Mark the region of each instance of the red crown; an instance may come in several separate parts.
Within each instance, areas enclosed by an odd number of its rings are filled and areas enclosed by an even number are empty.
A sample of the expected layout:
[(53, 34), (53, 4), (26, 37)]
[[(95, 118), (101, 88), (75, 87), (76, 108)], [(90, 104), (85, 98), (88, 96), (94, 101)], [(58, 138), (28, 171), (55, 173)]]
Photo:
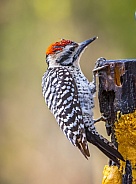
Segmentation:
[(46, 51), (46, 55), (53, 54), (57, 51), (61, 51), (63, 48), (64, 47), (67, 45), (69, 45), (73, 42), (69, 40), (62, 39), (60, 42), (56, 42), (50, 45)]

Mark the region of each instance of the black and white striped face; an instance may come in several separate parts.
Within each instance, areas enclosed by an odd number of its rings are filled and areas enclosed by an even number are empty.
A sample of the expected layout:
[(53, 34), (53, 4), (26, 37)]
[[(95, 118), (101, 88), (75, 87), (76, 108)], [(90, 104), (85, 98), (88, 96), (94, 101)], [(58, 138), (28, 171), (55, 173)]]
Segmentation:
[(94, 37), (90, 39), (82, 42), (80, 43), (76, 43), (72, 41), (63, 39), (59, 42), (54, 43), (49, 46), (46, 52), (46, 61), (49, 67), (64, 66), (78, 66), (79, 64), (80, 57), (86, 47), (97, 38), (95, 37)]

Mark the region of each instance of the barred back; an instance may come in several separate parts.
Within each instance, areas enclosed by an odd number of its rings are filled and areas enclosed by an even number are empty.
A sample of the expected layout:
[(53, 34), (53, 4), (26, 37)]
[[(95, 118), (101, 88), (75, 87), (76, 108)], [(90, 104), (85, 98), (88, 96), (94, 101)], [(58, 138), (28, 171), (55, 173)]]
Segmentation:
[(81, 107), (80, 108), (80, 103), (78, 99), (78, 94), (77, 87), (72, 75), (69, 70), (65, 67), (53, 67), (55, 68), (50, 68), (44, 75), (42, 79), (42, 92), (48, 107), (54, 115), (60, 127), (64, 133), (73, 145), (77, 146), (86, 158), (90, 156), (87, 143), (84, 125)]

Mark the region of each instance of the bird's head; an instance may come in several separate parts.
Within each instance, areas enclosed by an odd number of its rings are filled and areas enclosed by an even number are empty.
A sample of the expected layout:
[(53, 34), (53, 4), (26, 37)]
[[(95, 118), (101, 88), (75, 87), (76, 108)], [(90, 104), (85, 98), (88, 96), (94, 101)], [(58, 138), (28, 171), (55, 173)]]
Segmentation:
[(86, 47), (98, 37), (93, 37), (93, 38), (86, 40), (80, 43), (76, 43), (72, 41), (63, 39), (60, 41), (50, 45), (47, 50), (46, 53), (46, 61), (49, 67), (62, 66), (78, 66), (79, 60), (81, 55)]

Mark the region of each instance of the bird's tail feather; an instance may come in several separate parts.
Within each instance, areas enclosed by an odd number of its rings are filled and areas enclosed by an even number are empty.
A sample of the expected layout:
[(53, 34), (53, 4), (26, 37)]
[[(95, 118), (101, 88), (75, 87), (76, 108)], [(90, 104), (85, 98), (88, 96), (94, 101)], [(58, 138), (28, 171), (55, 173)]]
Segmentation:
[(118, 159), (122, 160), (123, 162), (124, 160), (123, 156), (119, 153), (117, 149), (115, 149), (109, 141), (103, 137), (98, 135), (99, 134), (92, 133), (91, 131), (87, 130), (86, 129), (86, 134), (88, 142), (92, 143), (94, 145), (98, 148), (108, 157), (112, 160), (118, 165), (120, 165), (119, 161)]
[(87, 139), (86, 142), (83, 142), (79, 141), (81, 142), (77, 141), (76, 144), (76, 145), (84, 156), (85, 156), (85, 157), (87, 160), (89, 156), (90, 158), (89, 148), (88, 150)]

